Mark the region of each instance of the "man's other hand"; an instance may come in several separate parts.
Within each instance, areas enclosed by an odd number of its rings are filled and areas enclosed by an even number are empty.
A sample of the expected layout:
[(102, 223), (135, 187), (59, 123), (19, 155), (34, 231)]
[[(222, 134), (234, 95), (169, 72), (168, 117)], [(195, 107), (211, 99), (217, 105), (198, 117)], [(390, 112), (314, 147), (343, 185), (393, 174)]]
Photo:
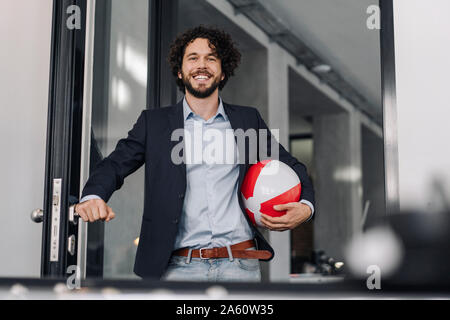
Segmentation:
[(74, 209), (85, 222), (94, 222), (99, 220), (108, 222), (115, 218), (115, 214), (111, 208), (101, 199), (92, 199), (81, 203), (77, 204)]
[(307, 205), (302, 203), (296, 202), (279, 205), (275, 205), (273, 208), (278, 211), (285, 211), (286, 209), (286, 214), (280, 217), (272, 217), (267, 215), (261, 214), (261, 221), (269, 230), (274, 231), (282, 231), (291, 230), (295, 228), (307, 220), (311, 216), (312, 212), (311, 208)]

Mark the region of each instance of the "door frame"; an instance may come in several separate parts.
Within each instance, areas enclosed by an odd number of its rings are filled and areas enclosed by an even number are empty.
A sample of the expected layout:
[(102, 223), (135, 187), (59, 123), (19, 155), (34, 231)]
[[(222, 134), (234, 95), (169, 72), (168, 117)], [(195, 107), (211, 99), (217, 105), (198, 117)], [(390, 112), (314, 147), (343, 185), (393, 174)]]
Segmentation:
[[(76, 256), (68, 255), (68, 235), (77, 233), (76, 227), (68, 222), (69, 205), (79, 198), (77, 194), (70, 194), (70, 190), (79, 190), (79, 152), (81, 145), (81, 136), (84, 72), (85, 24), (86, 0), (53, 0), (53, 18), (52, 25), (49, 98), (47, 128), (46, 157), (44, 191), (41, 272), (41, 277), (61, 278), (65, 277), (68, 265), (76, 265)], [(75, 13), (80, 21), (81, 28), (69, 29), (66, 24), (68, 15), (66, 10), (73, 5), (80, 10)], [(59, 197), (52, 198), (56, 190), (55, 185), (56, 179), (61, 179), (61, 188)]]
[[(86, 252), (88, 241), (87, 224), (81, 222), (75, 225), (69, 221), (69, 206), (78, 202), (84, 183), (88, 180), (90, 158), (91, 132), (92, 94), (96, 6), (96, 0), (53, 0), (53, 10), (48, 117), (45, 178), (41, 270), (41, 277), (66, 278), (69, 265), (77, 265), (80, 278), (86, 277)], [(176, 24), (172, 23), (176, 14), (177, 0), (149, 0), (148, 47), (148, 64), (147, 109), (156, 108), (174, 103), (176, 98), (176, 85), (171, 79), (172, 75), (164, 59), (176, 30)], [(58, 252), (56, 261), (51, 261), (50, 256), (52, 249), (52, 225), (53, 187), (54, 179), (61, 179), (62, 186), (60, 195), (57, 244)], [(67, 28), (67, 20), (70, 16), (68, 8), (73, 5), (77, 6), (81, 27), (73, 29)], [(76, 238), (75, 255), (68, 254), (69, 236), (73, 234)]]
[[(78, 200), (82, 187), (88, 176), (90, 136), (90, 93), (87, 88), (92, 78), (92, 74), (84, 71), (92, 68), (92, 46), (86, 44), (86, 39), (92, 42), (92, 34), (95, 21), (92, 9), (95, 5), (95, 0), (54, 0), (53, 11), (51, 57), (46, 162), (41, 272), (41, 277), (66, 277), (67, 265), (84, 263), (83, 252), (87, 242), (86, 231), (80, 222), (78, 230), (68, 222), (69, 205)], [(380, 0), (381, 20), (380, 40), (381, 50), (381, 76), (383, 108), (386, 214), (398, 213), (399, 204), (398, 181), (398, 162), (395, 71), (393, 0)], [(148, 74), (147, 101), (147, 108), (156, 108), (174, 103), (176, 98), (176, 87), (164, 58), (176, 29), (176, 17), (177, 0), (149, 0), (149, 68), (154, 67)], [(58, 178), (63, 179), (60, 206), (58, 260), (50, 263), (51, 231), (51, 210), (53, 203), (53, 181)], [(66, 25), (67, 14), (66, 9), (71, 5), (77, 5), (81, 10), (81, 29), (69, 30)], [(77, 249), (80, 261), (75, 261), (67, 253), (67, 236), (73, 232), (78, 233), (79, 230), (83, 237)]]
[(381, 19), (380, 42), (382, 102), (383, 102), (383, 126), (384, 148), (385, 182), (385, 198), (386, 214), (390, 215), (400, 212), (399, 187), (399, 166), (398, 149), (397, 120), (396, 89), (395, 52), (394, 29), (393, 0), (379, 0)]

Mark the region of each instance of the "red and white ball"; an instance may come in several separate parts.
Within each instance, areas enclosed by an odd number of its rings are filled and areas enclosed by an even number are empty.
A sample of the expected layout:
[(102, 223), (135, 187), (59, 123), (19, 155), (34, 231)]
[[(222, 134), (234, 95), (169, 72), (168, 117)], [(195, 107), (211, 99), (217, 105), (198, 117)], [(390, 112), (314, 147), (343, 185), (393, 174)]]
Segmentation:
[(279, 217), (284, 215), (287, 211), (277, 211), (272, 207), (276, 205), (299, 201), (301, 192), (301, 182), (296, 172), (283, 162), (276, 160), (264, 160), (251, 166), (244, 179), (241, 189), (241, 194), (245, 207), (246, 213), (255, 226), (265, 227), (260, 221), (262, 214), (274, 217)]

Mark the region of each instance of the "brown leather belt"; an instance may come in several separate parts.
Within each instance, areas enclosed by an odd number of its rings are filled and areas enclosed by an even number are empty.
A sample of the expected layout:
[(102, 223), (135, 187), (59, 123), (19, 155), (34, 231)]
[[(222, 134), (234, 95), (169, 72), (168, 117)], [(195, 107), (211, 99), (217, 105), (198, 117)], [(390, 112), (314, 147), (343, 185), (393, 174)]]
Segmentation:
[[(256, 247), (254, 240), (248, 240), (243, 242), (230, 246), (233, 258), (252, 259), (268, 259), (271, 257), (271, 253), (266, 250), (244, 250), (249, 248)], [(192, 250), (191, 257), (194, 258), (208, 259), (219, 258), (229, 258), (227, 247), (219, 247), (217, 248), (208, 248), (196, 249)], [(185, 248), (183, 249), (179, 249), (173, 252), (173, 255), (180, 256), (188, 256), (189, 252), (189, 248)]]

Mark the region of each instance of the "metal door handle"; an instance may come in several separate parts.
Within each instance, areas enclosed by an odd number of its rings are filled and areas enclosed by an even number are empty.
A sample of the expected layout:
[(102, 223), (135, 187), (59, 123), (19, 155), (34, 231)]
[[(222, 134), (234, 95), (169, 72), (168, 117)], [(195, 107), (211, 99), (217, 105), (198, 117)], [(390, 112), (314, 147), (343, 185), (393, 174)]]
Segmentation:
[(31, 212), (31, 220), (36, 223), (40, 223), (43, 222), (43, 210), (41, 209), (36, 209)]
[(69, 207), (69, 220), (73, 225), (77, 224), (79, 216), (79, 214), (75, 212), (75, 206), (77, 205), (73, 205)]
[[(42, 209), (36, 209), (32, 211), (30, 217), (32, 221), (36, 223), (40, 223), (44, 221), (43, 220), (44, 213)], [(75, 205), (73, 205), (69, 207), (69, 221), (74, 224), (78, 224), (77, 223), (79, 217), (78, 213), (75, 212)]]

